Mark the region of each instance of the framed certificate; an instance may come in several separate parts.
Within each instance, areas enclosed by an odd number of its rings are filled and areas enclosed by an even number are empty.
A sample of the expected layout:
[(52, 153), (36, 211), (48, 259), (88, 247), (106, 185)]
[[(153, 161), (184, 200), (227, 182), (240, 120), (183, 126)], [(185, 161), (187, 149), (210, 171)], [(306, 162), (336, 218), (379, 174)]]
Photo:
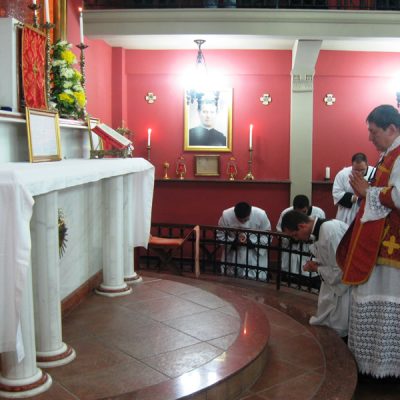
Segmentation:
[(60, 138), (59, 117), (57, 112), (35, 109), (26, 107), (26, 118), (29, 154), (29, 161), (32, 162), (57, 161), (61, 160), (61, 147)]
[(220, 176), (220, 159), (219, 155), (195, 155), (195, 176)]

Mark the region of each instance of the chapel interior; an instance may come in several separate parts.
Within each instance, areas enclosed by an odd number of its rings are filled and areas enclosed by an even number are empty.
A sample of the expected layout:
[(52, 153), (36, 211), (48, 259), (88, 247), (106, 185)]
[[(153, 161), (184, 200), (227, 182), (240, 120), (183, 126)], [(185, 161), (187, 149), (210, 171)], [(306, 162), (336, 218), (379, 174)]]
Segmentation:
[[(400, 107), (400, 2), (391, 0), (0, 0), (0, 199), (9, 201), (1, 206), (0, 225), (5, 260), (13, 259), (16, 266), (0, 274), (1, 299), (8, 299), (1, 314), (1, 336), (19, 318), (15, 351), (0, 352), (0, 398), (31, 398), (37, 400), (117, 399), (272, 400), (287, 399), (348, 400), (398, 399), (400, 380), (362, 377), (346, 344), (332, 329), (307, 323), (317, 308), (318, 290), (309, 280), (304, 284), (282, 280), (279, 268), (281, 236), (274, 231), (280, 214), (298, 194), (304, 194), (331, 219), (337, 214), (332, 198), (333, 179), (357, 151), (365, 153), (371, 166), (378, 162), (378, 152), (369, 141), (365, 120), (371, 110), (382, 103)], [(243, 200), (266, 211), (272, 227), (268, 279), (262, 280), (216, 273), (215, 231), (221, 212)], [(188, 137), (191, 108), (187, 93), (199, 78), (196, 63), (201, 53), (208, 86), (226, 95), (227, 146), (191, 146)], [(83, 101), (76, 114), (51, 111), (50, 91), (55, 89), (55, 69), (49, 72), (56, 55), (53, 45), (58, 43), (73, 52)], [(149, 235), (186, 238), (173, 253), (155, 252), (149, 245)]]

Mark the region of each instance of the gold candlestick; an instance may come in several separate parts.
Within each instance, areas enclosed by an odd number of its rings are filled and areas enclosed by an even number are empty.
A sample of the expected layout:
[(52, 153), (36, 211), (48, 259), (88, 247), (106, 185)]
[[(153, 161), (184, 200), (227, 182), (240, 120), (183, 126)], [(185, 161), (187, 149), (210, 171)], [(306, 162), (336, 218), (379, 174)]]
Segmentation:
[(244, 178), (244, 180), (253, 180), (255, 179), (252, 173), (252, 155), (253, 149), (251, 148), (249, 148), (249, 159), (248, 163), (249, 167), (247, 168), (249, 168), (248, 172)]
[(38, 4), (32, 4), (34, 3), (28, 5), (28, 6), (33, 12), (33, 27), (35, 28), (39, 28), (38, 19), (38, 10), (42, 7)]
[(167, 162), (164, 162), (163, 166), (164, 170), (164, 174), (163, 178), (164, 180), (168, 180), (170, 179), (168, 175), (168, 169), (170, 166), (171, 165)]
[[(85, 57), (84, 52), (87, 47), (88, 49), (88, 45), (83, 44), (85, 43), (81, 43), (75, 46), (80, 49), (80, 60), (81, 80), (81, 85), (83, 89), (85, 95), (85, 99), (87, 99), (86, 94), (86, 89), (85, 84), (86, 80), (85, 73)], [(83, 110), (84, 118), (87, 114), (86, 107), (86, 103), (85, 101), (85, 107), (84, 105)]]
[(50, 30), (54, 28), (56, 26), (50, 22), (46, 22), (43, 26), (46, 32), (46, 94), (48, 107), (49, 107), (51, 95), (51, 69), (52, 60), (51, 46), (52, 48), (50, 37)]
[(151, 146), (149, 145), (147, 145), (147, 158), (149, 162), (151, 160), (150, 156), (151, 150)]

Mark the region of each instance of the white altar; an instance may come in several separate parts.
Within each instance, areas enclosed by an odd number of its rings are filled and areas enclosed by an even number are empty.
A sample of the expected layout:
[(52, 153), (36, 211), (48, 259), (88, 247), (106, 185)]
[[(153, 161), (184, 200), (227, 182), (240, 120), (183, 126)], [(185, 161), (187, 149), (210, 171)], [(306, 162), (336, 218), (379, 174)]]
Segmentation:
[[(65, 364), (75, 357), (75, 351), (62, 341), (61, 315), (60, 301), (98, 272), (103, 270), (103, 282), (96, 292), (108, 296), (117, 296), (129, 294), (131, 290), (124, 280), (134, 274), (133, 248), (137, 246), (147, 246), (151, 222), (151, 213), (154, 179), (154, 167), (142, 158), (92, 160), (75, 159), (33, 164), (21, 162), (0, 164), (0, 231), (1, 243), (7, 243), (0, 253), (2, 269), (0, 279), (0, 293), (15, 293), (14, 297), (4, 296), (0, 322), (9, 321), (7, 332), (0, 329), (0, 349), (2, 370), (0, 376), (0, 397), (27, 397), (22, 393), (33, 395), (46, 390), (51, 384), (51, 377), (40, 370), (39, 366), (50, 367)], [(68, 228), (67, 247), (64, 256), (59, 260), (58, 247), (58, 208), (63, 210)], [(18, 340), (18, 325), (19, 321), (23, 340)], [(14, 348), (10, 348), (10, 338), (14, 340)]]

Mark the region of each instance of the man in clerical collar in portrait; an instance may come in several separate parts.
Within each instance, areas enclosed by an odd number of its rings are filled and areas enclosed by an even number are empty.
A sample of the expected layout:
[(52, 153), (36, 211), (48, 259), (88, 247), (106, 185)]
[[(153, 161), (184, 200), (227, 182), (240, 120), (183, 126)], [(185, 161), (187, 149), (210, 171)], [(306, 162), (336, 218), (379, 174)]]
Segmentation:
[(218, 100), (205, 98), (198, 103), (198, 114), (200, 122), (200, 125), (194, 127), (189, 130), (189, 146), (227, 146), (227, 136), (215, 128), (218, 116)]

